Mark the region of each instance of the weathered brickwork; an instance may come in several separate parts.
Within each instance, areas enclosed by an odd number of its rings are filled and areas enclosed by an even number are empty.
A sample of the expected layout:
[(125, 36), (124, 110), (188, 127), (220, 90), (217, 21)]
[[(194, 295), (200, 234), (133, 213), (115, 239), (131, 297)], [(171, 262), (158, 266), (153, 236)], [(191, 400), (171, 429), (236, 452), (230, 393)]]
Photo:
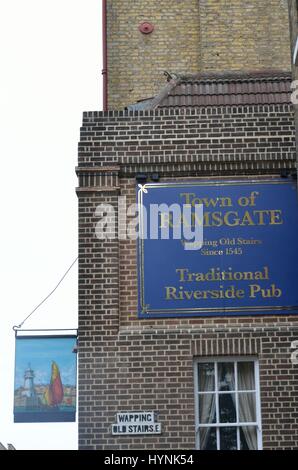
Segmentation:
[(267, 69), (274, 68), (285, 70), (291, 70), (288, 9), (287, 0), (272, 0), (268, 1), (250, 0), (245, 2), (237, 0), (201, 0), (199, 4), (201, 37), (201, 66), (203, 70), (210, 70), (214, 71), (227, 70)]
[[(78, 190), (79, 204), (79, 445), (81, 449), (193, 449), (195, 445), (194, 383), (193, 364), (195, 358), (214, 356), (251, 356), (259, 358), (263, 433), (263, 446), (267, 449), (298, 449), (298, 367), (291, 363), (291, 341), (298, 339), (298, 325), (296, 316), (274, 316), (141, 320), (137, 319), (137, 267), (135, 242), (123, 240), (98, 240), (95, 233), (100, 214), (96, 210), (100, 204), (113, 204), (117, 216), (119, 195), (126, 196), (128, 204), (136, 199), (136, 173), (157, 171), (163, 180), (216, 176), (278, 174), (282, 168), (294, 169), (295, 153), (293, 112), (289, 105), (274, 105), (190, 110), (158, 110), (154, 112), (127, 113), (121, 112), (94, 112), (84, 113), (79, 150), (79, 186)], [(132, 411), (157, 411), (164, 430), (160, 436), (133, 436), (113, 437), (110, 432), (117, 412)]]
[[(199, 68), (199, 27), (198, 0), (175, 0), (170, 2), (166, 0), (108, 0), (108, 53), (109, 75), (109, 109), (120, 109), (129, 104), (141, 99), (154, 96), (164, 83), (163, 73), (167, 70), (174, 70), (178, 72), (185, 72), (196, 73)], [(138, 29), (140, 24), (145, 21), (149, 21), (156, 27), (151, 34), (142, 34)]]
[[(170, 71), (178, 73), (194, 73), (208, 71), (214, 71), (279, 69), (287, 71), (291, 69), (287, 0), (272, 0), (268, 1), (250, 0), (244, 2), (240, 0), (116, 0), (108, 0), (107, 24), (108, 28), (108, 69), (109, 109), (121, 109), (138, 100), (155, 96), (165, 82), (163, 75), (164, 71)], [(150, 34), (142, 34), (137, 27), (144, 21), (150, 21), (156, 29)]]

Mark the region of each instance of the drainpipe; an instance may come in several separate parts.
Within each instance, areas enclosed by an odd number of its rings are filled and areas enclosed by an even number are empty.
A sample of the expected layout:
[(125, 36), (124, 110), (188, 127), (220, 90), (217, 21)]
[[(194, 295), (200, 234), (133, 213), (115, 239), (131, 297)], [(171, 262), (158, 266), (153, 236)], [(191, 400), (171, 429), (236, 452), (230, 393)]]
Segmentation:
[(103, 78), (103, 110), (106, 111), (108, 110), (108, 70), (107, 66), (108, 62), (107, 51), (107, 0), (102, 0), (102, 33), (103, 55), (103, 68), (102, 72)]

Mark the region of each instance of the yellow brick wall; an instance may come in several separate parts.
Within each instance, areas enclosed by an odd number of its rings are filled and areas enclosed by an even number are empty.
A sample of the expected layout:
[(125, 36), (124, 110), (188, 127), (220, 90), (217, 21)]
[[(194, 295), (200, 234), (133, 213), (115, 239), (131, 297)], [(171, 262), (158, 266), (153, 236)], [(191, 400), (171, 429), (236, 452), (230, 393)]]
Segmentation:
[[(198, 0), (108, 0), (108, 59), (109, 81), (109, 109), (119, 109), (140, 99), (153, 96), (165, 83), (164, 70), (171, 71), (196, 73), (199, 67), (199, 27)], [(144, 21), (148, 21), (154, 24), (155, 28), (151, 34), (145, 35), (139, 32), (138, 27)]]
[(201, 68), (206, 71), (235, 70), (251, 70), (277, 68), (283, 70), (291, 70), (288, 11), (287, 0), (200, 0), (200, 5), (201, 49)]
[[(284, 70), (291, 70), (287, 0), (108, 0), (108, 67), (109, 109), (121, 109), (137, 100), (154, 96), (165, 84), (164, 70), (182, 73), (194, 73), (202, 71), (249, 70), (276, 68)], [(155, 25), (154, 32), (146, 36), (139, 32), (138, 27), (142, 21), (149, 21)]]

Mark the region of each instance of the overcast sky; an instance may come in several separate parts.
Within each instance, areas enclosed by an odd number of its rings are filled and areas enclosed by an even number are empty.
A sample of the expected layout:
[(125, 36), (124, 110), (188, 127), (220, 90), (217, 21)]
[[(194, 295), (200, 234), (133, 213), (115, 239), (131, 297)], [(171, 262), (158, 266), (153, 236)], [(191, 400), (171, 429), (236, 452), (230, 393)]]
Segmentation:
[[(14, 333), (12, 329), (14, 324), (19, 324), (32, 309), (48, 294), (77, 255), (77, 207), (75, 166), (77, 161), (77, 146), (83, 111), (102, 109), (101, 90), (101, 0), (0, 0), (0, 120), (1, 182), (0, 186), (1, 206), (1, 249), (0, 376), (0, 441), (4, 444), (13, 443), (17, 449), (77, 449), (77, 423), (13, 424)], [(77, 328), (77, 265), (52, 297), (25, 323), (24, 328)]]

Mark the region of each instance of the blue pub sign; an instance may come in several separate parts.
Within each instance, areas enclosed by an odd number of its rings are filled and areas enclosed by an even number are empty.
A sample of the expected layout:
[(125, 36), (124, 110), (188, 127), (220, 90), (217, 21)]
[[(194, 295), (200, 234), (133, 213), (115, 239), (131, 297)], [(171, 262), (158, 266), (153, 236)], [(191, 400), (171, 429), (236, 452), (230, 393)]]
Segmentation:
[[(226, 181), (228, 180), (146, 184), (138, 191), (140, 235), (138, 245), (139, 318), (283, 314), (298, 314), (298, 209), (296, 183), (290, 179), (265, 179)], [(183, 233), (179, 239), (173, 235), (179, 221), (182, 227), (188, 224), (190, 230), (201, 225), (202, 239), (193, 249), (187, 249)], [(170, 211), (166, 212), (164, 208), (173, 204), (182, 208), (180, 218)], [(183, 207), (189, 207), (191, 217), (183, 218)], [(203, 212), (198, 216), (194, 211), (199, 205)], [(169, 234), (167, 238), (160, 235), (167, 229)], [(151, 227), (155, 223), (153, 238)], [(152, 207), (155, 207), (153, 222)]]

